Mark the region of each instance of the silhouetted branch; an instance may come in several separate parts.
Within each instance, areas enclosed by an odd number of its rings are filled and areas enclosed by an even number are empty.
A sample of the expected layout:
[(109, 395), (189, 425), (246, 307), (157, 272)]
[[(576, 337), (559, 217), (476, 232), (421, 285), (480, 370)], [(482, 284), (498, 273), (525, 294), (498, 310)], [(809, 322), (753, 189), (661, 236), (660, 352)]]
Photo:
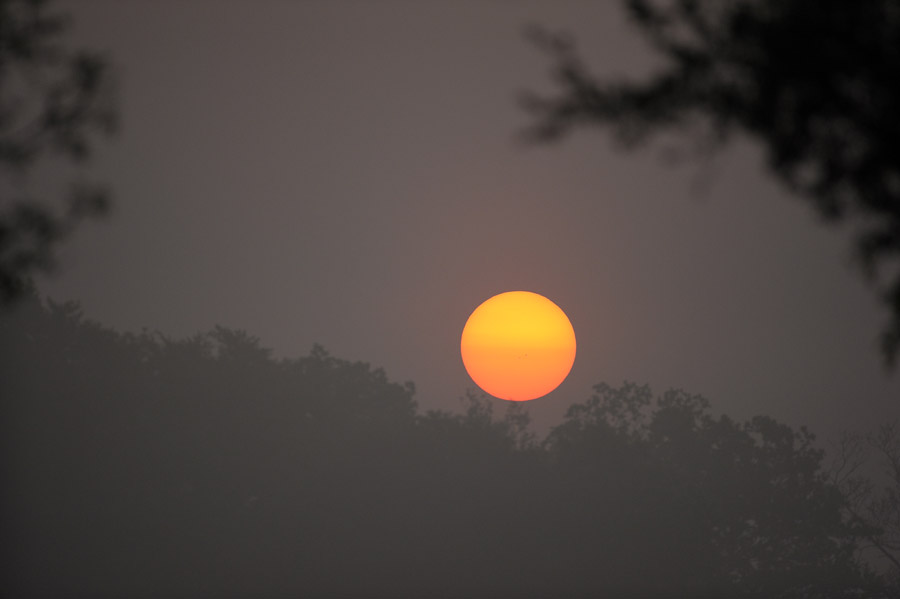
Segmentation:
[(895, 365), (900, 354), (900, 114), (900, 88), (893, 83), (900, 68), (900, 5), (891, 0), (846, 3), (841, 0), (628, 0), (625, 5), (636, 27), (665, 62), (664, 67), (642, 81), (610, 80), (590, 75), (569, 37), (532, 28), (527, 37), (552, 59), (554, 94), (523, 94), (521, 105), (533, 118), (524, 136), (537, 143), (558, 140), (574, 129), (591, 124), (606, 126), (625, 147), (644, 143), (663, 130), (686, 130), (708, 148), (718, 147), (734, 133), (743, 133), (761, 142), (767, 152), (769, 169), (787, 188), (807, 198), (822, 218), (829, 221), (853, 220), (861, 224), (856, 246), (862, 269), (891, 314), (881, 334), (881, 349), (887, 366)]
[[(6, 178), (19, 183), (27, 179), (28, 171), (45, 155), (54, 155), (76, 164), (83, 164), (90, 156), (95, 137), (112, 135), (117, 127), (113, 81), (107, 61), (98, 54), (66, 48), (60, 40), (68, 25), (67, 19), (49, 11), (47, 0), (0, 0), (0, 170)], [(107, 214), (110, 202), (108, 191), (100, 185), (75, 183), (61, 211), (21, 193), (0, 203), (0, 305), (8, 304), (22, 296), (27, 286), (25, 280), (35, 273), (52, 269), (55, 247), (83, 220)]]

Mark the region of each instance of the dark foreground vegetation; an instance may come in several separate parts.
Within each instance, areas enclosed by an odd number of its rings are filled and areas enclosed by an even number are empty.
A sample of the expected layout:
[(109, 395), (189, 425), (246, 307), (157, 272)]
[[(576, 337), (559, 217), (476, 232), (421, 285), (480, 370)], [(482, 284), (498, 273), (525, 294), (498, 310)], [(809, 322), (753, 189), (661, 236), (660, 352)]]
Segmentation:
[(861, 559), (859, 550), (877, 541), (889, 548), (889, 526), (872, 526), (871, 509), (848, 494), (864, 481), (828, 469), (811, 436), (762, 416), (743, 423), (712, 416), (704, 399), (676, 390), (654, 397), (646, 387), (597, 385), (593, 398), (574, 407), (541, 443), (530, 436), (521, 407), (493, 416), (494, 401), (470, 395), (461, 413), (417, 412), (412, 385), (393, 384), (380, 369), (336, 359), (317, 346), (307, 357), (277, 361), (248, 334), (222, 328), (179, 341), (155, 333), (123, 334), (83, 319), (76, 305), (43, 304), (33, 297), (0, 319), (0, 379), (2, 383), (2, 502), (0, 538), (3, 596), (210, 597), (242, 596), (445, 597), (897, 597), (889, 568), (880, 573)]

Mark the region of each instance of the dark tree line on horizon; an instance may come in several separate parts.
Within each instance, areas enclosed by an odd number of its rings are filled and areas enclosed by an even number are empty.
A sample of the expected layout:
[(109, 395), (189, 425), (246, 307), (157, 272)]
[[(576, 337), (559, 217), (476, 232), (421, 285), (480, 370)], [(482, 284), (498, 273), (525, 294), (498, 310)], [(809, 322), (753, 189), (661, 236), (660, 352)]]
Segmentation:
[[(121, 333), (84, 319), (76, 305), (41, 302), (34, 296), (0, 319), (0, 467), (0, 548), (0, 590), (9, 597), (365, 596), (370, 597), (889, 597), (897, 595), (899, 568), (877, 568), (860, 552), (876, 543), (896, 560), (898, 484), (883, 490), (859, 475), (860, 438), (848, 439), (834, 468), (808, 431), (793, 429), (763, 415), (744, 422), (712, 414), (705, 399), (678, 390), (655, 395), (645, 385), (599, 386), (542, 440), (534, 438), (520, 403), (504, 414), (493, 413), (502, 402), (471, 393), (460, 413), (417, 410), (413, 385), (392, 383), (381, 370), (335, 358), (319, 347), (299, 359), (275, 359), (250, 334), (221, 327), (183, 340), (149, 332)], [(897, 435), (878, 446), (898, 461)]]

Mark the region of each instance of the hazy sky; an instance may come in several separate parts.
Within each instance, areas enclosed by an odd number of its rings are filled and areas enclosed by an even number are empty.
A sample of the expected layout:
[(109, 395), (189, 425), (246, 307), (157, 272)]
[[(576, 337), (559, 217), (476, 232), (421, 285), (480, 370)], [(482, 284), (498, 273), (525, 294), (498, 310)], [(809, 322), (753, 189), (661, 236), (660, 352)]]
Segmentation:
[[(96, 156), (92, 172), (112, 186), (117, 204), (108, 222), (83, 227), (60, 253), (60, 272), (40, 285), (53, 299), (78, 299), (89, 317), (124, 330), (154, 329), (179, 338), (220, 325), (247, 330), (282, 357), (304, 355), (318, 342), (338, 357), (381, 365), (395, 381), (414, 380), (422, 406), (453, 408), (470, 383), (459, 357), (459, 337), (467, 316), (481, 301), (502, 291), (524, 289), (547, 295), (568, 313), (578, 338), (578, 354), (571, 376), (556, 392), (529, 405), (541, 424), (552, 424), (570, 402), (585, 400), (596, 382), (646, 381), (659, 391), (674, 386), (709, 397), (716, 411), (743, 418), (762, 412), (831, 437), (843, 427), (873, 428), (883, 418), (900, 416), (900, 376), (887, 376), (877, 352), (876, 336), (887, 316), (851, 263), (848, 231), (821, 226), (806, 203), (785, 193), (767, 174), (754, 144), (737, 145), (711, 163), (665, 166), (660, 147), (631, 154), (618, 152), (601, 131), (583, 130), (560, 145), (527, 147), (515, 137), (530, 122), (515, 102), (521, 90), (550, 91), (549, 63), (522, 35), (529, 22), (572, 32), (595, 73), (637, 75), (653, 61), (615, 2), (159, 1), (80, 0), (61, 4), (75, 18), (75, 40), (108, 53), (120, 72), (122, 133)], [(49, 170), (39, 184), (54, 185), (60, 174)]]

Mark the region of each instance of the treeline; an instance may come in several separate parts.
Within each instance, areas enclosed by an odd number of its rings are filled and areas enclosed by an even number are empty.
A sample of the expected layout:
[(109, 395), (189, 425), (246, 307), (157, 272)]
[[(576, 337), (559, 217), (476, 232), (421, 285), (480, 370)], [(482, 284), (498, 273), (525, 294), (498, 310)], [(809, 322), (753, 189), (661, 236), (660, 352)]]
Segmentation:
[(302, 359), (276, 360), (251, 335), (224, 328), (186, 339), (171, 339), (157, 333), (123, 334), (84, 319), (77, 306), (30, 299), (0, 319), (0, 459), (2, 595), (14, 597), (743, 597), (898, 597), (892, 577), (874, 572), (860, 556), (860, 550), (885, 533), (854, 512), (843, 480), (829, 471), (811, 436), (762, 416), (743, 423), (712, 415), (705, 399), (676, 390), (655, 397), (647, 387), (598, 385), (589, 401), (573, 406), (563, 421), (540, 442), (528, 433), (527, 415), (518, 405), (498, 416), (492, 410), (499, 402), (471, 394), (460, 413), (418, 411), (412, 385), (395, 384), (379, 369), (334, 358), (318, 346)]

